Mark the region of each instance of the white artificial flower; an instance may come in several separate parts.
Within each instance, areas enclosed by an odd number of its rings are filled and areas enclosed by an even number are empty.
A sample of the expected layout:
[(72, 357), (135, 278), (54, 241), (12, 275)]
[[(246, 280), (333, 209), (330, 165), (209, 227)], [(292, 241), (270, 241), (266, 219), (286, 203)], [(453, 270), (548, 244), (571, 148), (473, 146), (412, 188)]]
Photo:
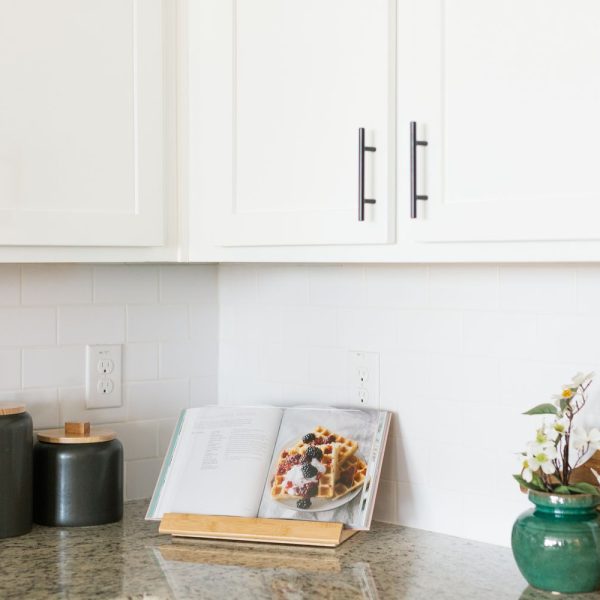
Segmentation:
[(569, 386), (572, 388), (577, 388), (583, 384), (590, 380), (595, 376), (595, 372), (591, 372), (586, 374), (579, 372), (573, 376), (571, 385)]
[(588, 440), (590, 443), (590, 449), (596, 451), (600, 449), (600, 431), (596, 428), (592, 428), (588, 433)]
[(522, 462), (522, 470), (521, 475), (525, 481), (529, 483), (532, 481), (533, 477), (533, 472), (527, 458), (524, 458)]
[(551, 437), (550, 433), (545, 423), (536, 432), (536, 436), (534, 441), (529, 443), (531, 445), (544, 446), (551, 443), (553, 441)]
[(527, 458), (529, 464), (529, 468), (534, 472), (541, 468), (544, 473), (549, 475), (555, 473), (555, 467), (552, 461), (557, 458), (558, 454), (556, 449), (553, 445), (535, 448), (534, 448)]
[(574, 428), (571, 434), (570, 440), (572, 447), (578, 450), (584, 449), (589, 443), (589, 449), (596, 450), (600, 449), (600, 431), (596, 428), (592, 428), (588, 433), (582, 428)]
[(574, 397), (577, 388), (570, 386), (563, 386), (563, 391), (559, 394), (555, 394), (551, 397), (555, 400), (555, 405), (560, 408), (561, 406), (561, 401), (568, 400)]
[(568, 428), (569, 421), (565, 418), (559, 418), (550, 425), (548, 433), (549, 437), (553, 437), (554, 441), (560, 435), (564, 435)]

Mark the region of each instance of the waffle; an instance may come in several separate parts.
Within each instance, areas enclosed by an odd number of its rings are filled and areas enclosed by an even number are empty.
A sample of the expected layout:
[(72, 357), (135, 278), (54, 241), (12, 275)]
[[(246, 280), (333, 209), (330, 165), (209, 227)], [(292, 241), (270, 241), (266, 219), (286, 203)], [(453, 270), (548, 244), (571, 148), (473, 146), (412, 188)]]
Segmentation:
[(286, 473), (295, 466), (301, 465), (304, 452), (295, 447), (281, 452), (277, 466), (277, 470), (272, 483), (271, 496), (276, 499), (300, 498), (305, 497), (322, 498), (331, 499), (334, 495), (334, 484), (338, 467), (340, 445), (333, 443), (318, 446), (323, 454), (320, 462), (325, 466), (326, 470), (318, 476), (316, 493), (308, 494), (306, 489), (290, 488), (286, 482)]
[(339, 460), (339, 465), (343, 465), (358, 449), (358, 443), (354, 441), (334, 433), (322, 426), (316, 426), (312, 433), (316, 436), (312, 442), (308, 443), (301, 441), (295, 446), (299, 451), (304, 452), (309, 445), (320, 445), (326, 443), (335, 443), (340, 445)]
[(338, 498), (345, 495), (359, 487), (363, 484), (366, 476), (367, 466), (363, 460), (354, 455), (352, 456), (341, 466), (339, 475), (337, 478), (334, 489), (334, 498)]

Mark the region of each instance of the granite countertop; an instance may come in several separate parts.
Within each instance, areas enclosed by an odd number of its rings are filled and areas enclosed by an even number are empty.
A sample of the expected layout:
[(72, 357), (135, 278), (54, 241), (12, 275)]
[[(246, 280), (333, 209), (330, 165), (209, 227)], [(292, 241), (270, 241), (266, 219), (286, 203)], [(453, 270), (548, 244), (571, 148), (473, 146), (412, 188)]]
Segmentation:
[[(399, 526), (375, 523), (371, 532), (362, 532), (336, 549), (324, 549), (196, 540), (172, 541), (169, 536), (159, 536), (157, 523), (144, 522), (146, 501), (126, 503), (124, 522), (105, 526), (70, 529), (35, 527), (30, 535), (0, 541), (0, 597), (4, 600), (22, 598), (29, 600), (56, 598), (73, 600), (137, 598), (154, 599), (213, 599), (294, 600), (415, 599), (538, 600), (557, 597), (530, 589), (518, 572), (509, 549)], [(600, 598), (600, 594), (569, 596), (571, 600)]]

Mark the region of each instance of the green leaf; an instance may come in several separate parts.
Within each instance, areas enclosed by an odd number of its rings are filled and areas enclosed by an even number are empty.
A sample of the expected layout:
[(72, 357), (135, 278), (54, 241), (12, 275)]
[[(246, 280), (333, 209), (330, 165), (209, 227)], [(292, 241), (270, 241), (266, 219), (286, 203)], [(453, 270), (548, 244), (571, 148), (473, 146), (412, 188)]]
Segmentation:
[(519, 483), (519, 485), (525, 488), (536, 491), (545, 491), (544, 487), (540, 487), (534, 483), (533, 479), (532, 482), (526, 482), (521, 475), (519, 475), (515, 474), (514, 476), (513, 474), (514, 479)]
[(558, 409), (553, 404), (547, 403), (537, 405), (537, 406), (523, 413), (523, 414), (528, 415), (553, 414), (554, 415), (558, 414)]
[(591, 484), (584, 482), (573, 484), (568, 486), (570, 490), (576, 493), (598, 495), (600, 495), (600, 492), (597, 487)]
[(561, 411), (564, 411), (568, 406), (569, 408), (570, 399), (561, 398), (560, 401), (560, 407)]
[(532, 482), (531, 482), (536, 488), (541, 490), (546, 491), (546, 487), (541, 477), (537, 473), (533, 473), (532, 478)]
[(568, 486), (560, 485), (553, 490), (554, 493), (560, 494), (564, 494), (568, 495), (572, 492)]

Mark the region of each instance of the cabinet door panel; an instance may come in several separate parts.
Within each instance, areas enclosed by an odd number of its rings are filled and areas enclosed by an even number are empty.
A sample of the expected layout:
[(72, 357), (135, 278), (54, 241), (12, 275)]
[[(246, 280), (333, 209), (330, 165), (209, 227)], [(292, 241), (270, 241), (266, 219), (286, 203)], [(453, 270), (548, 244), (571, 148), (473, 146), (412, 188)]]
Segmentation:
[(2, 86), (0, 97), (0, 245), (159, 245), (163, 243), (163, 216), (165, 197), (163, 178), (163, 2), (157, 0), (0, 0), (0, 79)]
[[(232, 63), (234, 82), (232, 93), (233, 125), (233, 143), (228, 171), (233, 179), (232, 195), (224, 201), (221, 241), (229, 245), (328, 244), (389, 242), (393, 237), (393, 170), (388, 163), (394, 160), (394, 137), (391, 98), (393, 94), (394, 2), (390, 0), (236, 0), (232, 5), (230, 29), (233, 37)], [(376, 205), (367, 205), (365, 222), (358, 222), (358, 130), (365, 127), (367, 144), (376, 146), (376, 153), (366, 153), (366, 196), (376, 198)]]
[[(420, 193), (428, 194), (430, 200), (418, 203), (419, 219), (404, 223), (409, 236), (425, 240), (527, 240), (600, 239), (600, 181), (596, 175), (600, 152), (595, 141), (600, 138), (600, 4), (592, 0), (577, 0), (568, 3), (558, 0), (409, 0), (404, 7), (413, 27), (409, 30), (400, 13), (400, 81), (407, 81), (409, 93), (399, 121), (401, 142), (408, 146), (408, 120), (420, 122), (420, 137), (429, 140), (428, 148), (419, 149)], [(408, 212), (407, 181), (402, 181), (402, 195)]]

